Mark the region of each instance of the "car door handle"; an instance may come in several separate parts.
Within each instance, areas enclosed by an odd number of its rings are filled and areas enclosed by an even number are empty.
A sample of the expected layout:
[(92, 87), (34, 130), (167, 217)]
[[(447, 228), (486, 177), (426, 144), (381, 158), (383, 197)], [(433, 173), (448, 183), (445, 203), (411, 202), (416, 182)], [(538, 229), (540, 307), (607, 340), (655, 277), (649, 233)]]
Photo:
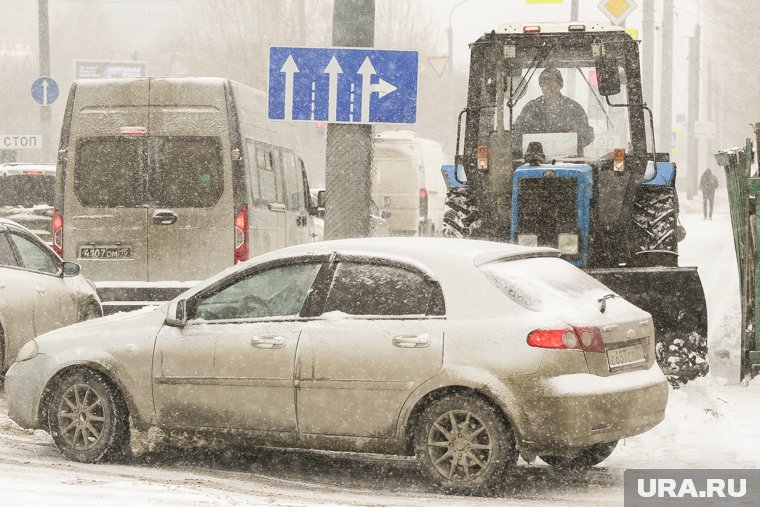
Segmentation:
[(44, 295), (47, 291), (47, 289), (43, 287), (35, 286), (35, 289), (38, 295)]
[(160, 225), (172, 225), (177, 222), (178, 217), (176, 213), (170, 210), (156, 210), (152, 216), (153, 224)]
[(284, 337), (280, 336), (254, 336), (251, 340), (251, 345), (256, 348), (269, 349), (278, 349), (286, 347), (286, 341)]
[(393, 346), (401, 348), (422, 348), (429, 347), (431, 343), (429, 335), (425, 333), (417, 335), (401, 335), (393, 337), (392, 342)]
[(284, 204), (278, 203), (269, 203), (268, 205), (268, 209), (272, 211), (280, 212), (284, 212), (286, 208)]

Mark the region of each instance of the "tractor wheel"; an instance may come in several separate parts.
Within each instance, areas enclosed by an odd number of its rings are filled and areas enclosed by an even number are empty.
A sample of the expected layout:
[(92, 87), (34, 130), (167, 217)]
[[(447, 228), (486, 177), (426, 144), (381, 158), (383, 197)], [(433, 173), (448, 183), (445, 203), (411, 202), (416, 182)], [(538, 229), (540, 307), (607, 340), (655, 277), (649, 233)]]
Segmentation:
[(633, 245), (633, 250), (636, 266), (677, 266), (677, 226), (677, 214), (675, 190), (671, 188), (641, 186), (638, 190), (633, 205), (634, 210), (633, 217), (634, 226)]
[(443, 219), (443, 237), (464, 238), (472, 236), (475, 229), (480, 225), (477, 210), (472, 200), (469, 189), (463, 188), (451, 189), (447, 192), (446, 209)]

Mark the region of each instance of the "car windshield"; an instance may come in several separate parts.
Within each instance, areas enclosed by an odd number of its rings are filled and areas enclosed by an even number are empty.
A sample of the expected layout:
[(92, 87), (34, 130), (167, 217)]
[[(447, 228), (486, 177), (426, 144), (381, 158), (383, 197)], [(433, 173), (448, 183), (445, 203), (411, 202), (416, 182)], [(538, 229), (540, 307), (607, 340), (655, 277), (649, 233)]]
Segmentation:
[(51, 175), (42, 175), (20, 174), (5, 176), (0, 183), (0, 206), (20, 206), (29, 208), (38, 205), (52, 205), (54, 192), (55, 177)]

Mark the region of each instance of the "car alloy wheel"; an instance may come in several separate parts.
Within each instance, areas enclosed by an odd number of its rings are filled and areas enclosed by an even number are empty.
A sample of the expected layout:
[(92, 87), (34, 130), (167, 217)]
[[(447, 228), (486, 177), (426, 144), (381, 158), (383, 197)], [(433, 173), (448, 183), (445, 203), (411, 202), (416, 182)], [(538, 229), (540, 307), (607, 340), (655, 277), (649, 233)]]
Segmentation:
[(90, 371), (80, 371), (64, 378), (57, 384), (50, 399), (48, 408), (49, 412), (48, 417), (49, 430), (59, 450), (70, 459), (82, 462), (95, 462), (113, 458), (121, 452), (128, 440), (128, 418), (126, 406), (114, 388), (99, 375)]
[(449, 395), (431, 403), (420, 417), (415, 443), (416, 454), (427, 476), (448, 492), (470, 494), (493, 488), (502, 479), (505, 469), (515, 463), (517, 458), (514, 435), (502, 417), (493, 406), (481, 399), (464, 395)]

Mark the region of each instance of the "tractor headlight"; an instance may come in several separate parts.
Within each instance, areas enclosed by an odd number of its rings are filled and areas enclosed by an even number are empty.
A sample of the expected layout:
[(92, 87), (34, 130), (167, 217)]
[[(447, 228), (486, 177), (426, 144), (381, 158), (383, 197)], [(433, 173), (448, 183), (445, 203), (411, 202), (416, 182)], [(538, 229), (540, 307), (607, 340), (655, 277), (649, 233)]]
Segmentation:
[(537, 239), (537, 235), (533, 234), (517, 234), (517, 243), (522, 246), (537, 247), (538, 245)]
[(558, 235), (558, 248), (562, 254), (567, 254), (574, 255), (578, 253), (578, 235), (576, 234), (562, 233)]
[(39, 352), (38, 346), (35, 340), (31, 340), (24, 344), (21, 348), (18, 353), (16, 358), (16, 362), (20, 362), (28, 360), (33, 358), (37, 356)]

